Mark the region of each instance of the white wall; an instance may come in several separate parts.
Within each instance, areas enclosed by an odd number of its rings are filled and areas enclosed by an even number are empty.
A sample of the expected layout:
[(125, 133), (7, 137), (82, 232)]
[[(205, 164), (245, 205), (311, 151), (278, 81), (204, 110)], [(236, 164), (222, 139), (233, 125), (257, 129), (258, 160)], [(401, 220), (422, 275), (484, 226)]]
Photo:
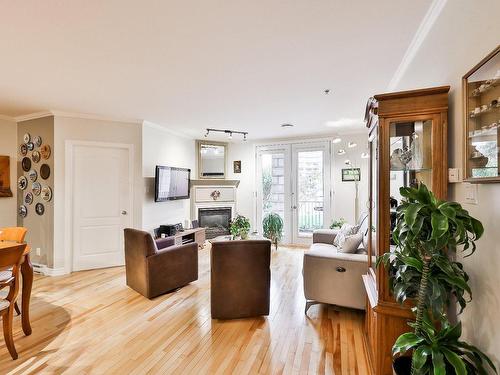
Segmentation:
[(16, 226), (17, 214), (17, 203), (16, 205), (17, 190), (17, 126), (16, 122), (0, 118), (0, 155), (9, 156), (10, 158), (10, 187), (14, 197), (4, 198), (0, 198), (0, 227), (12, 226)]
[(142, 213), (142, 227), (146, 230), (150, 231), (162, 224), (184, 223), (184, 220), (190, 219), (190, 199), (162, 202), (154, 202), (154, 188), (155, 166), (159, 165), (186, 168), (191, 168), (191, 179), (196, 179), (197, 177), (195, 169), (196, 165), (196, 157), (195, 140), (186, 138), (176, 135), (171, 131), (154, 124), (146, 123), (142, 127), (142, 138), (143, 142), (142, 157), (142, 172), (144, 189)]
[[(462, 118), (461, 77), (499, 44), (500, 30), (498, 16), (500, 12), (500, 2), (496, 0), (471, 1), (467, 0), (454, 0), (447, 2), (441, 15), (420, 48), (397, 88), (402, 90), (449, 84), (451, 86), (450, 97), (449, 121), (450, 129), (449, 137), (450, 167), (462, 167), (462, 149), (464, 123)], [(450, 185), (449, 199), (459, 202), (484, 224), (485, 230), (484, 237), (479, 241), (477, 252), (472, 256), (462, 260), (470, 277), (470, 282), (473, 293), (473, 300), (461, 317), (464, 327), (464, 337), (490, 355), (499, 369), (500, 365), (500, 238), (498, 230), (500, 219), (500, 184), (486, 184), (478, 186), (478, 206), (465, 203), (464, 183)]]
[(67, 140), (73, 140), (130, 144), (134, 146), (134, 196), (133, 223), (135, 228), (142, 228), (142, 212), (143, 190), (141, 157), (142, 159), (142, 137), (141, 124), (78, 118), (63, 117), (55, 116), (54, 123), (54, 189), (54, 268), (61, 268), (67, 266), (69, 259), (65, 258), (66, 234), (65, 229), (65, 196), (66, 192), (65, 185), (65, 144)]

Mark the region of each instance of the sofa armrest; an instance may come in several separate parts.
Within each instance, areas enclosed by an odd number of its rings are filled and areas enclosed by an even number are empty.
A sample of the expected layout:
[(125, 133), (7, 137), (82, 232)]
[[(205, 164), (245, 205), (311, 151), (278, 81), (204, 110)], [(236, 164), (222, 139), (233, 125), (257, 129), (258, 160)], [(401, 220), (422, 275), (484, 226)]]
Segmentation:
[(313, 231), (313, 243), (318, 243), (333, 244), (333, 242), (339, 231), (338, 229), (320, 229)]

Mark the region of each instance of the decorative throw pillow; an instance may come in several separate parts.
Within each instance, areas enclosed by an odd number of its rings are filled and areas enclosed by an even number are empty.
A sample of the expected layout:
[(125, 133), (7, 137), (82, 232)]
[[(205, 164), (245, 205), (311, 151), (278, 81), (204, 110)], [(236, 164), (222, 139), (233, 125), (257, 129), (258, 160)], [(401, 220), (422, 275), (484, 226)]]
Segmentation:
[(360, 244), (361, 244), (363, 238), (363, 234), (361, 233), (358, 233), (346, 236), (342, 235), (339, 241), (338, 252), (343, 253), (356, 253)]
[(346, 236), (349, 236), (357, 233), (359, 229), (359, 226), (346, 223), (344, 223), (341, 228), (334, 240), (333, 245), (339, 247), (339, 243), (340, 239)]

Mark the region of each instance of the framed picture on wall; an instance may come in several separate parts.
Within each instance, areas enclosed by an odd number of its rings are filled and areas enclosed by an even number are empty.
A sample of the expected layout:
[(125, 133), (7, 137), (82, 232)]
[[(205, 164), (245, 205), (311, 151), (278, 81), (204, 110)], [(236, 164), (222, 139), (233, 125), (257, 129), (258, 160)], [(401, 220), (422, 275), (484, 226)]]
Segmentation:
[(342, 169), (342, 180), (343, 182), (360, 181), (360, 168), (344, 168), (346, 169)]
[(241, 173), (241, 160), (237, 160), (239, 161), (233, 161), (233, 169), (234, 173)]
[(9, 156), (0, 156), (0, 197), (11, 197), (13, 196), (12, 192), (10, 188), (10, 160)]

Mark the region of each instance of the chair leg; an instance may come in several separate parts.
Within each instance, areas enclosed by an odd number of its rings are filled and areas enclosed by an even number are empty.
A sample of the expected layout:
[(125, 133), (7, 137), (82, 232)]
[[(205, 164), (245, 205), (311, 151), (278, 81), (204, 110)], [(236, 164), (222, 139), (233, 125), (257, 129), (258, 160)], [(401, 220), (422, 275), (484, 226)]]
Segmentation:
[(13, 315), (14, 309), (12, 305), (11, 305), (6, 312), (2, 315), (3, 327), (4, 337), (6, 345), (11, 356), (14, 360), (18, 358), (18, 354), (17, 353), (14, 345), (12, 328), (13, 324)]
[(18, 316), (21, 315), (21, 311), (19, 307), (17, 302), (15, 302), (14, 307), (16, 312)]

